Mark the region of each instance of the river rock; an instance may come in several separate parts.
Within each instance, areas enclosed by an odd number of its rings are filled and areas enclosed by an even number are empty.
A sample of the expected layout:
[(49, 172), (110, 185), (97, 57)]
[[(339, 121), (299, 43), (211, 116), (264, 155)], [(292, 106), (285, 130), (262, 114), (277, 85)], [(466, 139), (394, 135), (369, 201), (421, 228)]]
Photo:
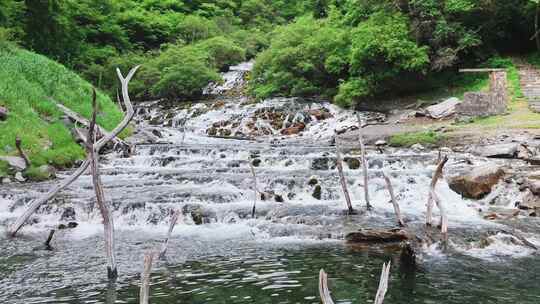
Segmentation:
[(485, 157), (492, 158), (513, 158), (517, 155), (519, 144), (517, 143), (506, 143), (504, 144), (497, 144), (485, 146), (478, 150), (478, 154)]
[(526, 160), (530, 165), (534, 165), (536, 166), (540, 165), (540, 156), (533, 156), (535, 157), (531, 157)]
[(434, 119), (439, 119), (448, 117), (452, 116), (456, 114), (456, 105), (462, 102), (457, 98), (453, 97), (435, 105), (430, 106), (425, 109), (425, 115)]
[(375, 142), (375, 146), (380, 147), (388, 145), (386, 144), (388, 143), (384, 140), (378, 140)]
[(356, 158), (347, 157), (344, 159), (347, 164), (349, 168), (349, 169), (354, 170), (359, 169), (361, 164), (360, 162), (361, 161)]
[(328, 157), (322, 157), (313, 159), (311, 165), (311, 169), (314, 170), (328, 170), (334, 167), (335, 165), (335, 161), (331, 161)]
[(61, 221), (74, 221), (76, 216), (76, 213), (74, 208), (70, 206), (68, 207), (66, 207), (62, 213), (60, 220)]
[(5, 178), (2, 178), (1, 182), (3, 183), (1, 184), (7, 184), (11, 183), (11, 179), (7, 177), (3, 177)]
[(540, 196), (534, 194), (530, 189), (526, 189), (522, 196), (522, 200), (518, 207), (521, 209), (533, 209), (540, 208)]
[(362, 229), (355, 232), (348, 233), (345, 238), (348, 243), (384, 243), (401, 242), (410, 239), (410, 235), (405, 231), (401, 229), (391, 229), (387, 230), (383, 229)]
[(14, 177), (16, 181), (17, 180), (18, 182), (22, 182), (21, 183), (26, 181), (26, 180), (23, 176), (21, 172), (17, 172)]
[(53, 167), (49, 165), (43, 165), (39, 167), (38, 167), (37, 171), (38, 170), (40, 174), (40, 177), (44, 179), (48, 179), (55, 178), (56, 176), (56, 169)]
[(147, 130), (137, 130), (139, 131), (125, 140), (128, 144), (132, 145), (145, 144), (157, 143), (160, 139), (151, 132)]
[(8, 118), (8, 114), (9, 112), (7, 108), (2, 106), (0, 106), (0, 121), (3, 121), (7, 119)]
[(488, 164), (472, 168), (469, 173), (451, 178), (448, 182), (451, 189), (465, 197), (475, 199), (479, 199), (490, 193), (493, 186), (497, 184), (504, 174), (504, 170), (499, 166), (491, 164)]
[(425, 148), (423, 145), (422, 145), (418, 143), (413, 145), (412, 144), (411, 149), (416, 152), (420, 152), (426, 149)]
[(23, 158), (15, 156), (0, 156), (0, 161), (4, 161), (8, 163), (9, 167), (17, 171), (22, 171), (26, 170), (27, 167), (25, 162)]
[(301, 132), (305, 129), (305, 124), (303, 123), (296, 123), (291, 126), (282, 130), (281, 129), (281, 134), (284, 135), (293, 135), (297, 134)]
[(322, 194), (322, 189), (320, 185), (316, 185), (313, 191), (312, 195), (315, 199), (320, 200), (321, 200)]

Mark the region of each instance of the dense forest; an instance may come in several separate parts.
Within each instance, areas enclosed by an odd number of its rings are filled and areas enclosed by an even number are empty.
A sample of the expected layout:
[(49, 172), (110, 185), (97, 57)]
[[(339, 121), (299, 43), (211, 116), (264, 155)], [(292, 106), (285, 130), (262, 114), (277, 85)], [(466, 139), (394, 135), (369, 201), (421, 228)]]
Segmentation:
[(163, 0), (0, 0), (0, 40), (3, 45), (6, 41), (45, 55), (76, 71), (84, 78), (114, 96), (116, 89), (114, 67), (126, 68), (138, 64), (143, 64), (140, 74), (132, 84), (133, 94), (139, 99), (169, 98), (173, 100), (186, 100), (196, 98), (208, 82), (219, 80), (219, 72), (238, 62), (256, 58), (256, 66), (252, 74), (249, 91), (254, 97), (285, 96), (324, 96), (345, 107), (390, 93), (403, 94), (429, 88), (432, 83), (455, 73), (457, 67), (466, 64), (478, 64), (496, 53), (529, 51), (534, 49), (535, 16), (538, 4), (531, 0), (506, 1), (502, 0), (304, 0), (300, 1), (240, 0), (185, 1)]

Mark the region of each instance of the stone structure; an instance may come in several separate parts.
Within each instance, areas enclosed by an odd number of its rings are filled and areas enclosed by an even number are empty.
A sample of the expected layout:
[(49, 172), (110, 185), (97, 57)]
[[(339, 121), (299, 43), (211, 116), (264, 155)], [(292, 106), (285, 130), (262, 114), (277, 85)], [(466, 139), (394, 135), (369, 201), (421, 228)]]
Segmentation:
[(460, 72), (490, 72), (490, 86), (488, 92), (470, 92), (464, 93), (464, 101), (456, 106), (456, 111), (459, 115), (468, 116), (486, 116), (503, 114), (506, 110), (508, 97), (507, 88), (507, 72), (503, 69), (465, 69)]

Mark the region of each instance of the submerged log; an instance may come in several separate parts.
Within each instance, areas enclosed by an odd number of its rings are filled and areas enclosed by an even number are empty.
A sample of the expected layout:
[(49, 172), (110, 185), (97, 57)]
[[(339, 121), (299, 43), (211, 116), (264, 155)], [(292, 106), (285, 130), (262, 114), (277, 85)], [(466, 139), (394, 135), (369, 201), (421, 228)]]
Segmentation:
[(365, 243), (372, 244), (391, 243), (395, 243), (404, 241), (408, 240), (412, 238), (410, 234), (406, 231), (401, 229), (391, 229), (387, 230), (383, 229), (361, 229), (361, 230), (353, 232), (348, 233), (345, 238), (348, 243)]

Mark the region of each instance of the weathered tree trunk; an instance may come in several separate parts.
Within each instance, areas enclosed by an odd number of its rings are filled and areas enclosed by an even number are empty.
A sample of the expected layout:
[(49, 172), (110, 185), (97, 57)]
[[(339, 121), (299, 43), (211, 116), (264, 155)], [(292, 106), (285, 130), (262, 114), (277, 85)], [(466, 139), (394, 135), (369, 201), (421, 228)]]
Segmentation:
[(87, 153), (90, 160), (90, 164), (93, 184), (96, 196), (96, 201), (102, 215), (105, 235), (105, 240), (106, 254), (108, 262), (107, 271), (109, 279), (115, 280), (118, 274), (117, 272), (116, 259), (114, 248), (114, 242), (115, 238), (114, 233), (114, 225), (113, 218), (105, 199), (104, 193), (99, 171), (99, 152), (95, 150), (96, 147), (95, 142), (96, 132), (95, 128), (96, 124), (97, 110), (96, 93), (94, 89), (92, 103), (93, 109), (92, 118), (90, 122), (86, 145), (87, 149)]
[(351, 199), (348, 191), (347, 184), (343, 171), (343, 167), (341, 155), (337, 137), (336, 138), (335, 142), (336, 146), (336, 165), (338, 172), (342, 188), (345, 198), (348, 210), (348, 214), (351, 215), (354, 213), (354, 208), (353, 210)]
[(434, 172), (430, 186), (430, 191), (428, 197), (427, 208), (426, 219), (426, 223), (427, 227), (432, 225), (432, 214), (434, 199), (432, 195), (434, 192), (436, 185), (438, 181), (442, 176), (443, 172), (443, 168), (446, 163), (448, 160), (448, 156), (445, 155), (438, 165), (435, 172)]
[(386, 183), (388, 191), (390, 196), (390, 200), (393, 205), (397, 220), (399, 226), (404, 227), (406, 227), (406, 225), (402, 218), (399, 205), (395, 197), (392, 184), (390, 179), (383, 171), (383, 177)]
[(155, 253), (153, 252), (149, 252), (144, 255), (144, 262), (143, 271), (141, 274), (140, 298), (140, 304), (147, 304), (149, 303), (150, 293), (150, 277), (152, 266), (153, 261)]
[(180, 214), (180, 210), (177, 210), (173, 212), (169, 225), (167, 236), (162, 246), (159, 256), (160, 259), (164, 259), (167, 251), (169, 241), (173, 230), (178, 220)]
[[(52, 189), (41, 197), (31, 202), (25, 211), (8, 229), (8, 234), (14, 237), (18, 232), (41, 205), (52, 199), (55, 195), (75, 181), (79, 176), (83, 174), (90, 165), (90, 159), (86, 159), (76, 171), (59, 185)], [(95, 145), (94, 150), (99, 152), (103, 146), (107, 144), (111, 140), (119, 135), (127, 126), (133, 117), (134, 113), (133, 107), (129, 96), (128, 87), (129, 82), (140, 66), (135, 66), (124, 79), (119, 69), (117, 69), (117, 74), (121, 82), (122, 88), (122, 93), (126, 111), (124, 118), (115, 129), (101, 138)]]
[(363, 141), (363, 137), (362, 133), (363, 123), (360, 117), (360, 113), (356, 113), (358, 124), (359, 140), (361, 151), (362, 166), (364, 183), (363, 183), (365, 202), (366, 200), (366, 206), (368, 210), (371, 210), (372, 208), (369, 197), (368, 176), (368, 172), (366, 155), (364, 142)]

